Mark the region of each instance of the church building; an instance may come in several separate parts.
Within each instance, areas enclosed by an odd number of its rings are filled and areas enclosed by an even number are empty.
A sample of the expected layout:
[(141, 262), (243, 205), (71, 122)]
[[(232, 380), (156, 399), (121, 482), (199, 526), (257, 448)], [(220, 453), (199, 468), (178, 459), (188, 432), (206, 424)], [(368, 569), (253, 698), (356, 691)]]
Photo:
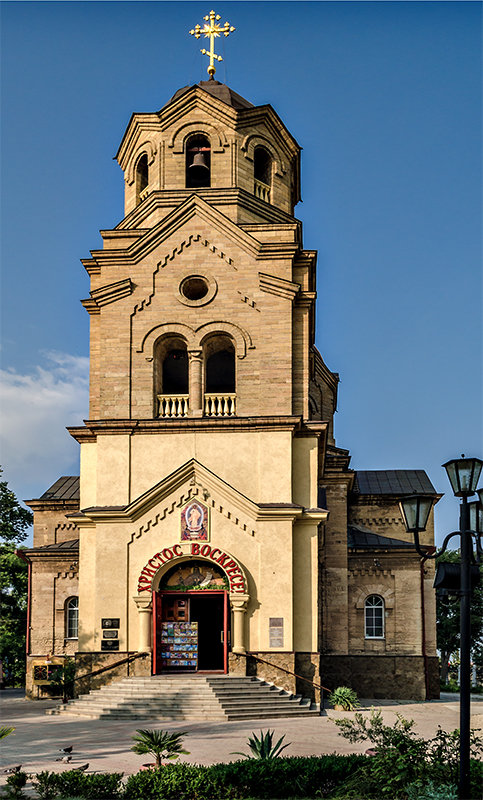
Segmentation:
[[(211, 673), (258, 676), (292, 692), (319, 699), (310, 681), (331, 688), (347, 684), (365, 698), (418, 698), (439, 696), (432, 566), (420, 562), (398, 508), (400, 498), (415, 491), (438, 497), (424, 470), (359, 471), (350, 468), (350, 453), (336, 444), (333, 420), (337, 404), (338, 379), (315, 346), (317, 251), (304, 247), (301, 223), (294, 214), (300, 195), (300, 146), (270, 104), (256, 106), (216, 79), (211, 68), (209, 80), (179, 89), (159, 111), (132, 114), (116, 155), (125, 183), (125, 216), (113, 230), (101, 230), (103, 246), (82, 262), (91, 280), (89, 297), (81, 302), (90, 318), (90, 407), (85, 424), (67, 429), (80, 445), (80, 476), (62, 477), (29, 506), (34, 510), (34, 545), (25, 553), (29, 561), (27, 692), (34, 699), (49, 694), (51, 669), (71, 656), (87, 689), (130, 675)], [(432, 518), (421, 543), (433, 546)]]

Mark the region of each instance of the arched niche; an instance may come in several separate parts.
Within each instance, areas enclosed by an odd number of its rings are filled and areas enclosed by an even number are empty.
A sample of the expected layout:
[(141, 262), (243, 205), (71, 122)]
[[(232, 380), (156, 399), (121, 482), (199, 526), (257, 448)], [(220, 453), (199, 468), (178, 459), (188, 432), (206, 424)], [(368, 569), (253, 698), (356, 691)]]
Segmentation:
[(253, 134), (245, 136), (240, 148), (246, 158), (253, 162), (254, 160), (254, 156), (255, 148), (260, 147), (266, 150), (272, 159), (274, 172), (276, 175), (283, 176), (287, 170), (285, 162), (277, 149), (273, 145), (269, 139), (258, 134)]
[(130, 186), (134, 183), (136, 176), (136, 166), (139, 160), (143, 155), (147, 155), (147, 161), (148, 167), (153, 164), (156, 154), (156, 146), (152, 141), (147, 140), (138, 146), (131, 157), (126, 169), (125, 176), (125, 180)]

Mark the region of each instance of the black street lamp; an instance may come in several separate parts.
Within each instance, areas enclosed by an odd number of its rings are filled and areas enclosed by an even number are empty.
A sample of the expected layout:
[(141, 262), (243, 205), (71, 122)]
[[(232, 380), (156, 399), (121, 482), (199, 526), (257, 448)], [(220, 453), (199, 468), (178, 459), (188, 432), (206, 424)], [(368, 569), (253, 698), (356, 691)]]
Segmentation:
[[(463, 455), (460, 459), (451, 460), (444, 464), (455, 496), (462, 498), (460, 509), (460, 528), (446, 536), (439, 551), (431, 553), (421, 547), (418, 534), (425, 529), (434, 498), (416, 494), (407, 496), (400, 501), (400, 508), (408, 531), (413, 533), (416, 550), (424, 560), (436, 558), (445, 552), (451, 539), (456, 536), (460, 536), (460, 550), (461, 556), (459, 593), (460, 597), (460, 755), (459, 794), (460, 800), (467, 800), (470, 796), (470, 609), (471, 583), (471, 565), (480, 563), (482, 551), (481, 542), (483, 519), (483, 488), (478, 493), (480, 500), (468, 504), (468, 497), (475, 494), (483, 463), (479, 458), (467, 458)], [(473, 537), (476, 547), (473, 551)]]

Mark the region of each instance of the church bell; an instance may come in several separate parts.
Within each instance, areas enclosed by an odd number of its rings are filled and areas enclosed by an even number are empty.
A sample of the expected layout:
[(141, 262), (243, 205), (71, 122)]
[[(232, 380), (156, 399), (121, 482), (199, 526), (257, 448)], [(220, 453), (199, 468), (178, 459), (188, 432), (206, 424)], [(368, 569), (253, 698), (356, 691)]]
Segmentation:
[(197, 152), (194, 156), (192, 164), (189, 167), (189, 169), (198, 168), (203, 168), (208, 170), (209, 168), (206, 163), (204, 154), (201, 152)]

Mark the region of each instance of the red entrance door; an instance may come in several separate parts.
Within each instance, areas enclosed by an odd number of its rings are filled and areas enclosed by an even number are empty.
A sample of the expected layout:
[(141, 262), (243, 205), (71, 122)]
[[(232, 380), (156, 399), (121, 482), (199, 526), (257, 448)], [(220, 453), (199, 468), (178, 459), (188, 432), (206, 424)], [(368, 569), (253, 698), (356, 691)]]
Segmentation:
[(154, 635), (153, 674), (184, 672), (228, 672), (228, 593), (224, 591), (204, 591), (178, 592), (162, 591), (153, 593), (153, 611)]

